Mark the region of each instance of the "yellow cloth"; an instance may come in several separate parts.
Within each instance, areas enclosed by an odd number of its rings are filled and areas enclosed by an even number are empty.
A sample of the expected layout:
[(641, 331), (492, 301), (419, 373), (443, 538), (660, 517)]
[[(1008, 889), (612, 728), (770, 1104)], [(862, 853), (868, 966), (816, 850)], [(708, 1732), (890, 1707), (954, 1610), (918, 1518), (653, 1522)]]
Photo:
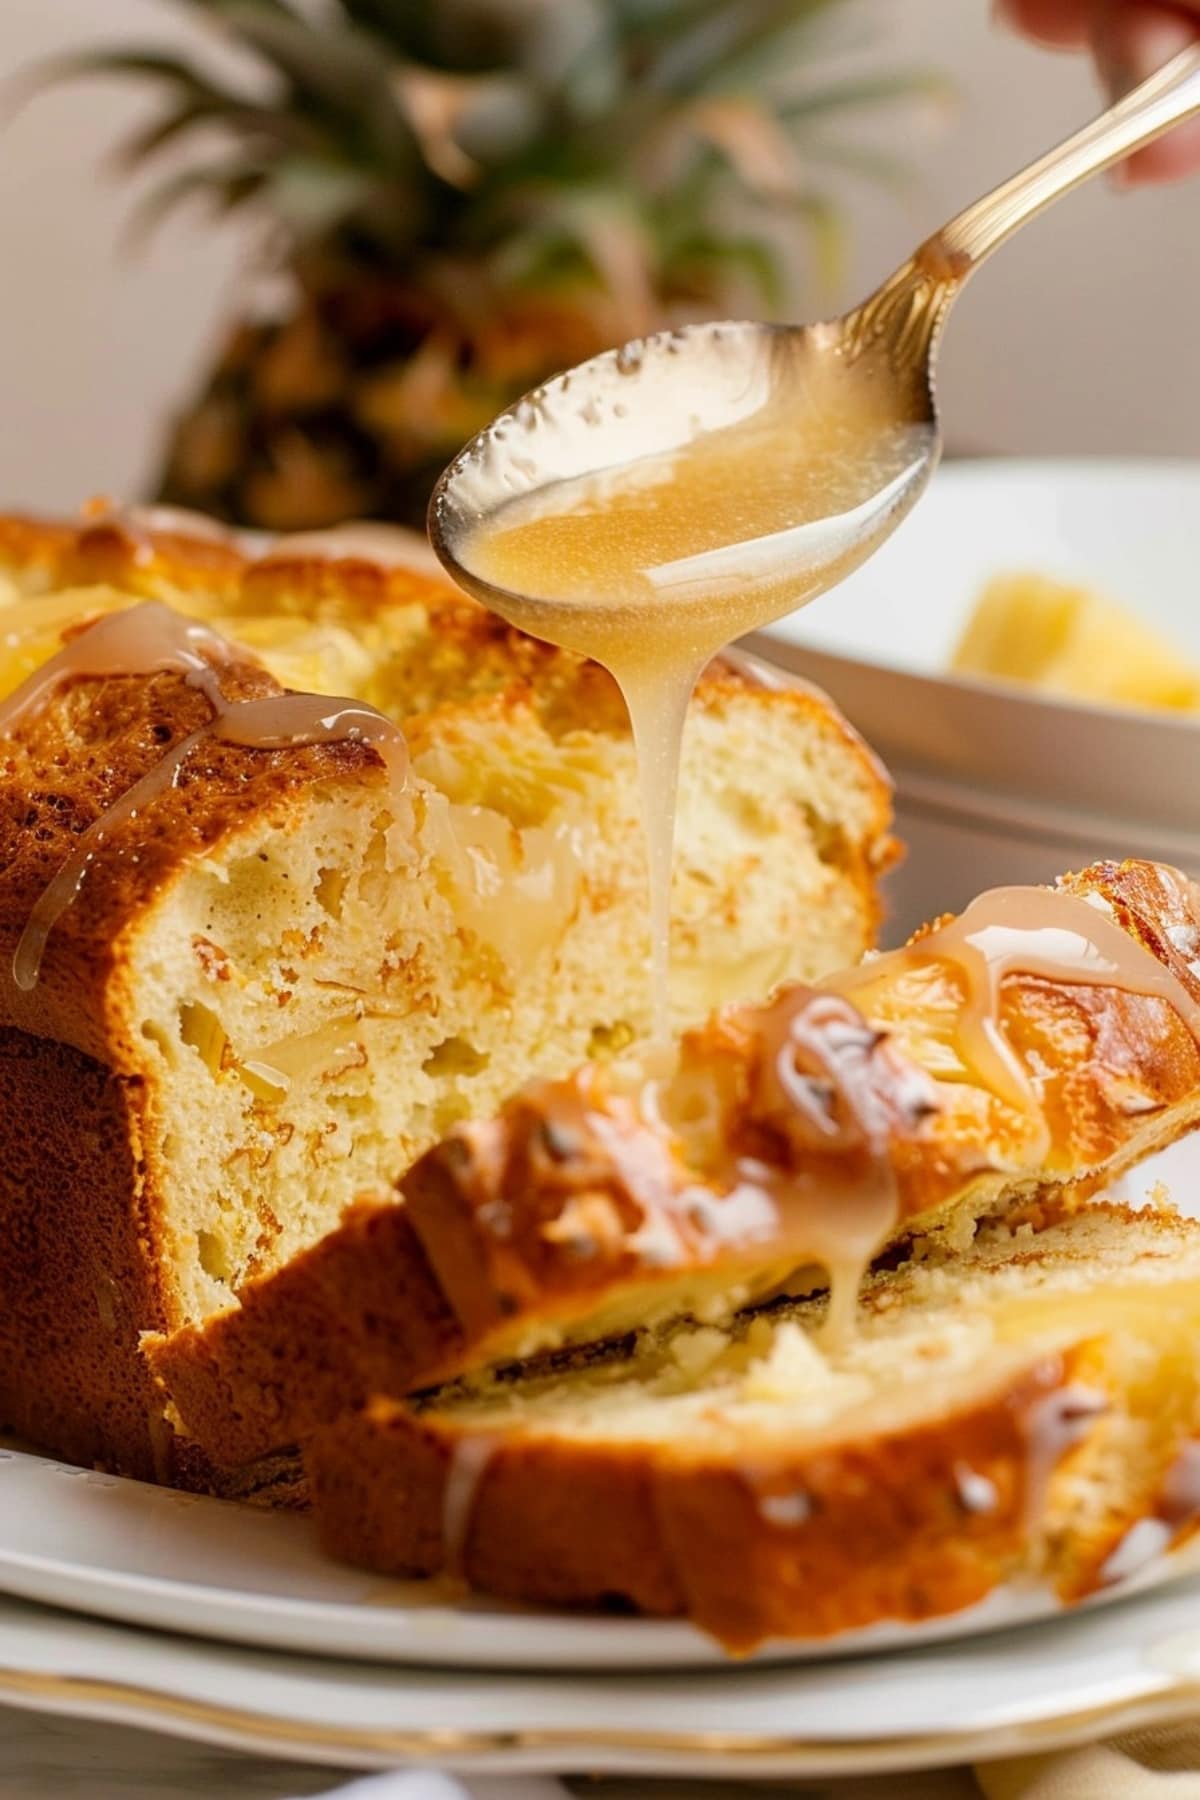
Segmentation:
[(985, 1800), (1200, 1800), (1200, 1721), (1132, 1733), (1109, 1744), (1087, 1746), (1071, 1751), (980, 1764), (976, 1770), (977, 1784)]

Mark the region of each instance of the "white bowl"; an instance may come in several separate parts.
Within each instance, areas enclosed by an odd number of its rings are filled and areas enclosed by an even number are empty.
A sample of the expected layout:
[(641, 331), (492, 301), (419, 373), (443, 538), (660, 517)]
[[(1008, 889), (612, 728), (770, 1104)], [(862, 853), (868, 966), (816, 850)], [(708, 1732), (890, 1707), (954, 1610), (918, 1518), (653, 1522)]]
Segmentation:
[(1031, 571), (1091, 585), (1162, 628), (1196, 664), (1200, 664), (1199, 545), (1200, 463), (1159, 460), (996, 460), (948, 464), (905, 524), (873, 559), (826, 598), (746, 641), (749, 647), (826, 688), (887, 763), (896, 782), (898, 830), (908, 847), (907, 860), (890, 879), (888, 941), (895, 941), (927, 917), (959, 908), (979, 889), (1008, 882), (1040, 882), (1099, 858), (1135, 855), (1171, 862), (1200, 876), (1200, 721), (1174, 715), (1056, 700), (1023, 687), (944, 674), (960, 630), (986, 582), (998, 572)]

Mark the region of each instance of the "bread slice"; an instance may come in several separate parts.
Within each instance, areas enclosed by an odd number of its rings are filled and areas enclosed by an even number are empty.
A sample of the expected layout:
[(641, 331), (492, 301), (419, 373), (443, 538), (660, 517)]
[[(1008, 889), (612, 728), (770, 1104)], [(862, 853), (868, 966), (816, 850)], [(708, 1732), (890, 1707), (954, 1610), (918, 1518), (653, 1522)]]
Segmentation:
[[(249, 1279), (279, 1268), (336, 1225), (351, 1202), (385, 1195), (412, 1160), (460, 1119), (486, 1114), (533, 1073), (556, 1074), (640, 1037), (647, 1023), (644, 857), (628, 722), (604, 672), (507, 629), (377, 533), (257, 548), (185, 518), (121, 515), (77, 527), (0, 520), (0, 702), (88, 624), (143, 600), (207, 623), (231, 648), (214, 654), (230, 699), (304, 688), (372, 704), (403, 725), (412, 772), (398, 793), (371, 743), (348, 741), (265, 749), (201, 739), (170, 783), (95, 843), (77, 897), (55, 920), (32, 988), (14, 984), (13, 955), (47, 886), (79, 853), (82, 834), (210, 715), (209, 700), (177, 672), (72, 681), (0, 734), (0, 1421), (67, 1457), (168, 1479), (203, 1479), (168, 1427), (138, 1340), (221, 1312)], [(685, 749), (674, 916), (679, 1021), (787, 975), (814, 975), (864, 950), (878, 920), (877, 875), (893, 855), (886, 778), (833, 708), (810, 690), (775, 690), (724, 664), (701, 682)]]
[(1007, 1582), (1040, 1582), (1071, 1601), (1120, 1580), (1195, 1529), (1200, 1513), (1200, 1225), (1100, 1203), (1042, 1230), (986, 1226), (968, 1249), (938, 1251), (873, 1276), (863, 1293), (857, 1334), (837, 1349), (821, 1341), (824, 1300), (786, 1301), (739, 1320), (732, 1334), (694, 1323), (639, 1337), (602, 1361), (577, 1353), (463, 1382), (408, 1403), (380, 1397), (317, 1434), (306, 1453), (321, 1543), (332, 1555), (390, 1575), (452, 1575), (508, 1599), (687, 1616), (737, 1653), (773, 1639), (824, 1637), (887, 1620), (919, 1620), (963, 1609)]
[[(400, 1181), (400, 1204), (360, 1203), (333, 1232), (272, 1275), (245, 1284), (237, 1307), (146, 1346), (182, 1430), (218, 1461), (233, 1465), (300, 1439), (372, 1393), (398, 1395), (491, 1362), (519, 1359), (566, 1342), (588, 1342), (682, 1313), (718, 1322), (763, 1294), (822, 1285), (829, 1233), (860, 1200), (861, 1145), (793, 1138), (801, 1107), (766, 1118), (758, 1089), (778, 1022), (807, 995), (785, 988), (769, 1005), (728, 1009), (685, 1037), (675, 1073), (648, 1086), (617, 1065), (530, 1086), (490, 1120), (458, 1125)], [(955, 1030), (964, 1008), (961, 969), (939, 960), (917, 967), (898, 955), (880, 958), (859, 998), (881, 1035), (866, 1058), (874, 1093), (887, 1117), (881, 1154), (894, 1178), (890, 1217), (865, 1219), (866, 1238), (846, 1256), (844, 1292), (883, 1243), (922, 1233), (968, 1243), (977, 1218), (1054, 1192), (1081, 1197), (1200, 1122), (1200, 1054), (1192, 1029), (1162, 996), (1012, 971), (1000, 986), (998, 1026), (1036, 1084), (1045, 1132), (957, 1057)], [(1099, 865), (1060, 883), (1060, 893), (1085, 898), (1148, 951), (1147, 966), (1177, 978), (1182, 1000), (1200, 991), (1187, 959), (1200, 928), (1200, 893), (1174, 871), (1131, 862)], [(729, 1158), (737, 1147), (758, 1157), (758, 1192), (738, 1192)], [(814, 1234), (813, 1200), (828, 1192), (826, 1232)]]

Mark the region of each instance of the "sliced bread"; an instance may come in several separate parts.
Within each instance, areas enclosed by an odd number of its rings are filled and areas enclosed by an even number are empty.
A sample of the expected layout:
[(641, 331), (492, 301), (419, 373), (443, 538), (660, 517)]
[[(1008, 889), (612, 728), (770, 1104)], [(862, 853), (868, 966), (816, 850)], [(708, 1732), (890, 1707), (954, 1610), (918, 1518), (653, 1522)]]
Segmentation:
[(969, 1248), (936, 1250), (868, 1280), (855, 1335), (837, 1347), (821, 1335), (825, 1300), (785, 1301), (738, 1320), (730, 1333), (694, 1323), (639, 1336), (602, 1358), (578, 1352), (464, 1381), (406, 1403), (382, 1396), (316, 1434), (306, 1453), (318, 1531), (330, 1554), (390, 1575), (449, 1575), (508, 1599), (688, 1616), (736, 1653), (773, 1639), (818, 1638), (888, 1620), (920, 1620), (969, 1607), (1005, 1584), (1042, 1584), (1068, 1602), (1126, 1579), (1200, 1523), (1200, 1225), (1099, 1203), (1042, 1230), (985, 1226)]

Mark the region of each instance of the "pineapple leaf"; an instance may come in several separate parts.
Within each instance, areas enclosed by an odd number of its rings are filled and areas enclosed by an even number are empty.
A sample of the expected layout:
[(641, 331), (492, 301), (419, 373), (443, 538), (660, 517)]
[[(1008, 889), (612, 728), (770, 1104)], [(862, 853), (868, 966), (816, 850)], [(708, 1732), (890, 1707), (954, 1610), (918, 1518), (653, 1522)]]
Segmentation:
[(740, 33), (731, 48), (703, 74), (698, 91), (713, 93), (748, 90), (762, 94), (775, 94), (803, 58), (805, 43), (833, 9), (840, 9), (839, 0), (759, 0), (758, 4), (739, 9)]
[[(842, 255), (835, 210), (820, 186), (858, 175), (893, 185), (903, 176), (894, 159), (850, 130), (858, 116), (902, 101), (944, 99), (946, 86), (932, 75), (823, 65), (831, 42), (844, 49), (844, 24), (864, 16), (856, 0), (163, 0), (208, 27), (248, 65), (241, 81), (184, 53), (133, 46), (65, 57), (49, 68), (51, 76), (116, 75), (155, 92), (157, 108), (120, 146), (120, 167), (138, 169), (176, 149), (188, 166), (153, 190), (138, 217), (142, 225), (203, 194), (217, 211), (254, 204), (262, 239), (310, 298), (383, 285), (404, 296), (404, 318), (437, 319), (443, 306), (440, 270), (479, 271), (478, 325), (529, 307), (532, 287), (547, 282), (576, 342), (621, 320), (627, 333), (701, 306), (724, 312), (750, 294), (780, 311), (803, 263), (786, 239), (795, 233), (824, 282), (832, 282)], [(202, 143), (214, 132), (230, 154), (210, 162)]]
[(501, 166), (512, 163), (535, 146), (545, 126), (545, 105), (526, 85), (514, 78), (497, 75), (473, 79), (471, 90), (454, 121), (453, 136), (461, 151), (476, 165)]
[(400, 47), (412, 49), (411, 32), (414, 9), (404, 0), (342, 0), (342, 9), (351, 22), (362, 30), (375, 33)]
[(722, 157), (750, 193), (767, 194), (795, 192), (801, 181), (801, 168), (794, 141), (774, 112), (747, 96), (712, 96), (691, 103), (681, 115), (681, 123)]
[(525, 218), (522, 236), (508, 243), (515, 260), (509, 262), (503, 249), (497, 258), (498, 269), (517, 268), (535, 245), (538, 258), (580, 263), (610, 296), (623, 336), (632, 336), (650, 329), (654, 315), (653, 295), (648, 273), (653, 252), (645, 221), (631, 197), (621, 190), (602, 186), (548, 184), (527, 189), (509, 198), (517, 219)]
[(390, 87), (387, 70), (372, 43), (348, 27), (333, 35), (286, 13), (261, 9), (256, 0), (223, 0), (219, 12), (239, 41), (256, 51), (288, 85), (291, 105), (324, 118), (356, 155), (395, 169), (411, 168), (417, 157), (416, 142)]
[(815, 139), (805, 141), (804, 152), (809, 166), (842, 171), (897, 195), (910, 191), (914, 175), (910, 165), (889, 151), (863, 144), (852, 144)]
[(247, 103), (249, 98), (221, 85), (186, 59), (173, 53), (117, 49), (70, 54), (46, 60), (35, 66), (28, 78), (32, 87), (37, 89), (92, 76), (143, 77), (175, 89), (187, 101), (210, 104), (216, 109), (235, 108)]
[(267, 180), (266, 171), (259, 165), (236, 155), (182, 170), (158, 184), (135, 209), (130, 224), (130, 236), (136, 242), (144, 242), (180, 205), (199, 199), (208, 201), (213, 212), (219, 216), (231, 213), (258, 195)]
[(942, 106), (949, 106), (957, 96), (954, 85), (936, 71), (914, 70), (890, 74), (879, 74), (826, 83), (823, 87), (777, 103), (779, 117), (788, 122), (805, 122), (832, 112), (838, 113), (894, 103), (926, 102)]
[(284, 0), (177, 0), (177, 3), (199, 11), (220, 16), (236, 9), (255, 8), (263, 13), (294, 20), (297, 16), (293, 7)]
[(738, 5), (723, 4), (721, 0), (704, 0), (690, 9), (695, 23), (668, 39), (664, 50), (646, 77), (655, 89), (680, 95), (752, 89), (759, 83), (774, 83), (793, 60), (787, 43), (839, 0), (740, 0)]
[(355, 214), (369, 198), (374, 184), (372, 177), (351, 165), (337, 165), (325, 159), (293, 155), (276, 162), (268, 176), (265, 198), (287, 227), (299, 239), (318, 237), (330, 231)]
[(818, 285), (826, 295), (836, 293), (844, 280), (846, 268), (847, 242), (844, 220), (838, 208), (827, 197), (809, 190), (785, 203), (795, 215), (804, 222), (813, 256), (814, 268)]
[(303, 120), (280, 114), (272, 108), (247, 105), (232, 106), (204, 100), (196, 100), (173, 107), (130, 135), (117, 146), (114, 156), (116, 167), (127, 171), (137, 169), (195, 130), (219, 124), (234, 127), (243, 142), (258, 141), (266, 154), (276, 147), (306, 148), (315, 153), (321, 150), (322, 136)]
[(730, 271), (742, 271), (757, 301), (771, 312), (781, 309), (786, 301), (789, 284), (779, 248), (767, 239), (746, 234), (734, 237), (718, 231), (697, 233), (680, 241), (665, 272), (676, 289), (704, 300), (710, 292), (728, 289)]

